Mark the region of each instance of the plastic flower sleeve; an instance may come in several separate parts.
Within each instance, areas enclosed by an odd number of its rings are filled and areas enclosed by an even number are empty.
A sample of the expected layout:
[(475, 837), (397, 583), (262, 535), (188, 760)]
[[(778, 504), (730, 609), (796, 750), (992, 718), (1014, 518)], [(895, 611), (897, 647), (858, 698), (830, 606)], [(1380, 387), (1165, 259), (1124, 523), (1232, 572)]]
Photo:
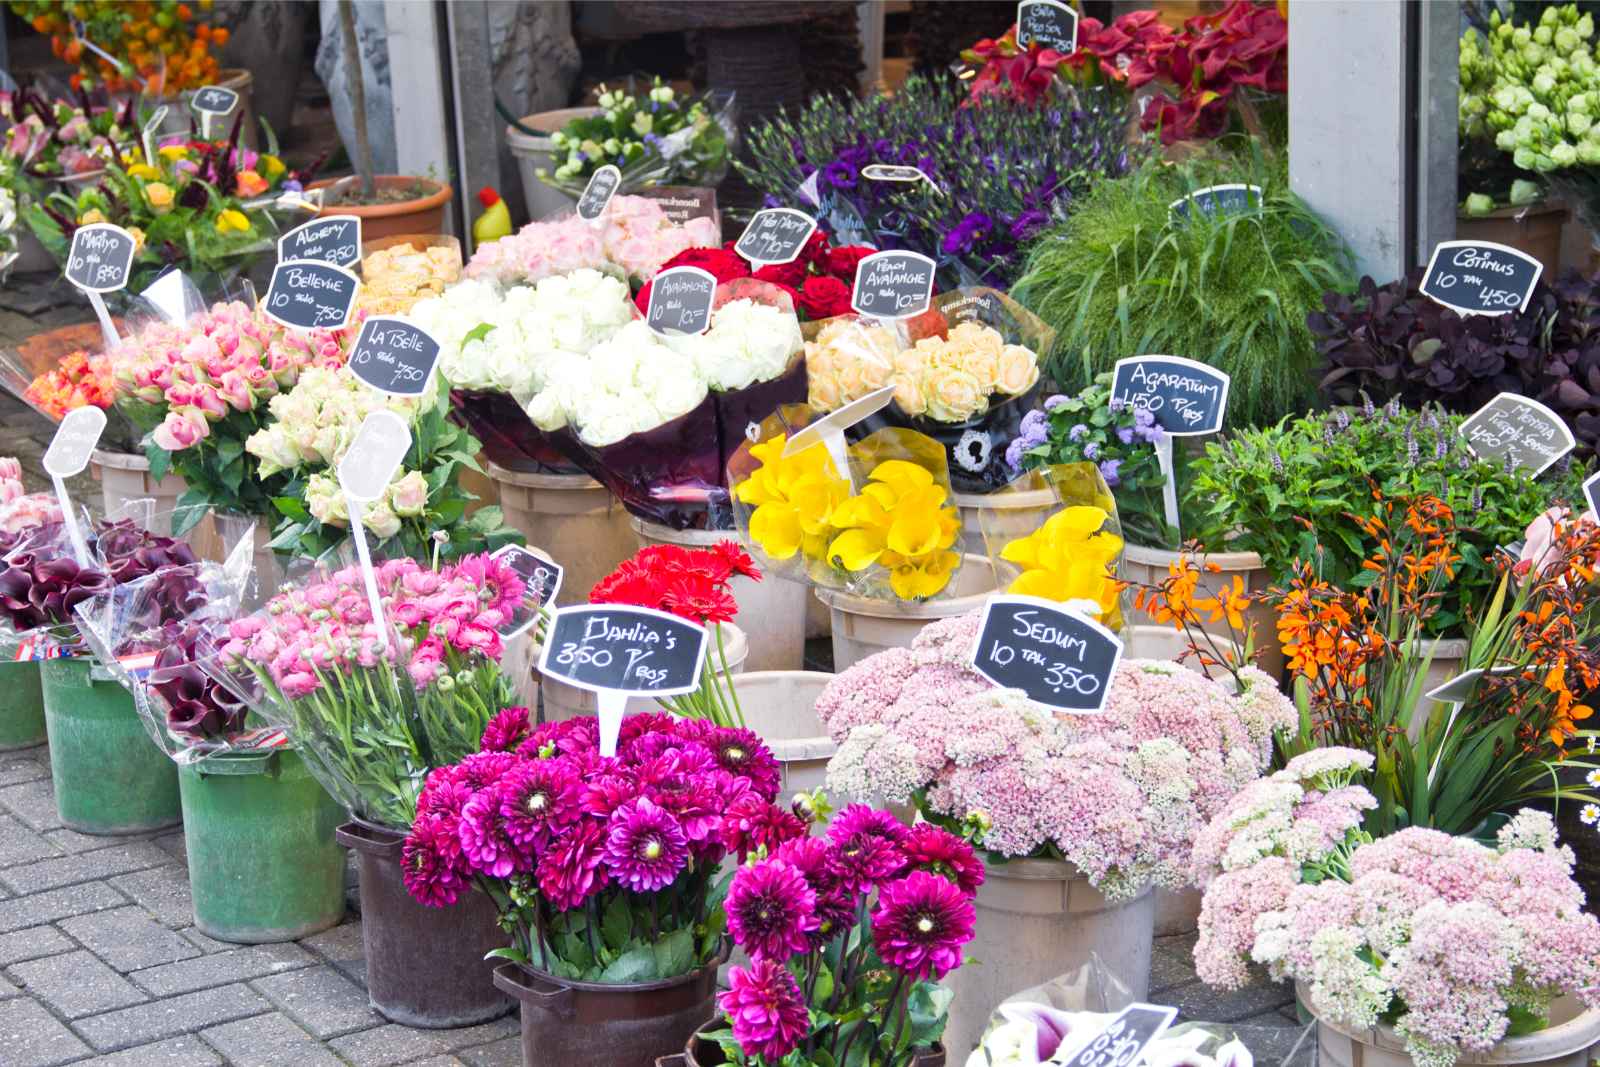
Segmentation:
[(803, 325), (810, 405), (823, 412), (832, 411), (893, 383), (896, 356), (910, 344), (904, 323), (892, 320), (875, 320), (846, 315), (809, 322)]
[[(654, 92), (647, 90), (637, 101), (621, 90), (611, 95), (619, 98), (607, 112), (622, 114), (637, 109), (624, 134), (630, 131), (643, 139), (612, 149), (619, 139), (609, 127), (610, 113), (575, 120), (561, 132), (568, 155), (555, 157), (559, 162), (552, 171), (539, 173), (540, 180), (576, 198), (582, 194), (592, 172), (580, 164), (591, 159), (618, 167), (622, 180), (618, 193), (631, 193), (645, 187), (671, 184), (713, 187), (722, 182), (738, 143), (736, 93), (713, 89), (681, 100), (656, 101)], [(660, 123), (667, 110), (686, 116), (687, 124), (662, 136), (650, 128)]]
[(1019, 476), (1002, 489), (988, 495), (977, 513), (986, 551), (996, 568), (997, 586), (1003, 592), (1062, 602), (1116, 632), (1122, 628), (1121, 585), (1116, 578), (1125, 545), (1114, 499), (1095, 464), (1086, 462), (1041, 468)]

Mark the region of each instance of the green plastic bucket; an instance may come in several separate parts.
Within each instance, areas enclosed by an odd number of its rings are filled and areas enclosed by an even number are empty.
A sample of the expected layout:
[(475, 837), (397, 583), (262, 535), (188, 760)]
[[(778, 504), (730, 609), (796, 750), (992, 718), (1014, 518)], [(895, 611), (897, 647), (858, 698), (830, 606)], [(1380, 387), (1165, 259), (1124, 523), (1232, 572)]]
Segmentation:
[(0, 714), (0, 752), (32, 747), (45, 743), (46, 731), (39, 665), (38, 660), (0, 662)]
[(236, 944), (290, 941), (338, 924), (344, 913), (345, 851), (335, 842), (335, 830), (344, 819), (343, 811), (309, 773), (301, 757), (290, 749), (257, 754), (224, 754), (178, 768), (195, 925), (209, 937)]
[(58, 812), (66, 826), (87, 834), (108, 835), (138, 833), (173, 825), (181, 820), (176, 765), (152, 742), (135, 710), (132, 694), (114, 680), (91, 677), (92, 658), (75, 657), (42, 660), (40, 670), (52, 774)]

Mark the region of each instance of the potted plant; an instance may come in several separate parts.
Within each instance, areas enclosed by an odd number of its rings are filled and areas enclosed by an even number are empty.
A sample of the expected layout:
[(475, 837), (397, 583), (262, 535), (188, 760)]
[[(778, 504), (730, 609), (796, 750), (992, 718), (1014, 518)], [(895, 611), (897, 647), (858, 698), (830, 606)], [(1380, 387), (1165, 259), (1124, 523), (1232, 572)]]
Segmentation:
[(447, 907), (477, 890), (493, 900), (511, 945), (496, 951), (495, 983), (521, 1001), (524, 1066), (595, 1061), (623, 1067), (651, 1067), (655, 1058), (680, 1049), (711, 1013), (717, 968), (726, 955), (723, 860), (777, 851), (784, 842), (806, 837), (807, 821), (773, 804), (779, 778), (771, 753), (750, 731), (656, 714), (625, 717), (615, 757), (600, 755), (598, 720), (591, 716), (532, 727), (524, 708), (497, 715), (484, 732), (481, 753), (430, 773), (404, 851), (405, 883), (415, 899), (431, 908)]
[(928, 626), (910, 649), (889, 649), (843, 672), (817, 701), (817, 713), (840, 748), (828, 767), (828, 787), (854, 795), (912, 802), (926, 821), (972, 838), (986, 869), (975, 903), (979, 921), (971, 955), (1006, 965), (960, 971), (951, 981), (957, 995), (946, 1042), (957, 1056), (976, 1045), (992, 1006), (1018, 987), (1046, 981), (1099, 955), (1110, 971), (1128, 982), (1131, 999), (1143, 999), (1155, 919), (1151, 883), (1177, 889), (1190, 884), (1189, 851), (1193, 836), (1231, 795), (1268, 766), (1275, 732), (1293, 728), (1294, 708), (1260, 672), (1244, 668), (1239, 693), (1171, 663), (1124, 659), (1111, 681), (1105, 710), (1097, 715), (1047, 715), (1015, 691), (998, 690), (970, 667), (980, 616), (973, 614)]

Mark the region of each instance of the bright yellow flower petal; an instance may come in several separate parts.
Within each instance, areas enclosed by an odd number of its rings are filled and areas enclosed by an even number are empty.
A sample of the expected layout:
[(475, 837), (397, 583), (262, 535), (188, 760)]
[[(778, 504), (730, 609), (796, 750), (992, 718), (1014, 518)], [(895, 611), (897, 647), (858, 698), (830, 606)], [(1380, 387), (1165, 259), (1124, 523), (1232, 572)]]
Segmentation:
[(908, 600), (925, 600), (941, 592), (949, 582), (951, 575), (949, 569), (933, 563), (898, 567), (891, 571), (890, 580), (891, 588), (898, 597)]
[(940, 531), (936, 513), (925, 510), (908, 510), (896, 512), (886, 538), (887, 546), (893, 551), (908, 557), (916, 557), (933, 551), (939, 547)]
[(1061, 601), (1070, 598), (1070, 590), (1063, 576), (1056, 572), (1044, 570), (1026, 570), (1015, 579), (1007, 591), (1012, 594), (1032, 596), (1054, 601)]
[(828, 558), (847, 570), (854, 571), (863, 570), (875, 563), (884, 552), (885, 545), (879, 530), (869, 528), (846, 530), (829, 545)]
[(923, 467), (905, 460), (890, 460), (879, 464), (869, 476), (872, 481), (882, 482), (894, 489), (897, 495), (906, 495), (910, 490), (929, 486), (933, 484), (933, 475)]
[(1053, 540), (1063, 538), (1075, 540), (1084, 540), (1101, 529), (1110, 517), (1106, 512), (1098, 508), (1085, 505), (1074, 505), (1066, 507), (1048, 518), (1043, 528), (1047, 537)]
[(757, 508), (751, 515), (749, 523), (750, 536), (768, 556), (776, 560), (791, 559), (799, 549), (803, 534), (796, 509), (781, 503), (769, 503)]

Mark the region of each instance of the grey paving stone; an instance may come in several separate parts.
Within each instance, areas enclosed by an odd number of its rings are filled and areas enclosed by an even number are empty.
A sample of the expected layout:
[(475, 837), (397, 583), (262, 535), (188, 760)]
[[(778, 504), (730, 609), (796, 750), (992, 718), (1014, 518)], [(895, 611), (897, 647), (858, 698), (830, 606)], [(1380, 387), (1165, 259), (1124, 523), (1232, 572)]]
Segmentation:
[(22, 997), (0, 1003), (0, 1049), (4, 1049), (6, 1067), (52, 1067), (69, 1062), (91, 1052), (90, 1048), (47, 1011), (42, 1005), (30, 998)]
[(73, 1028), (99, 1052), (111, 1052), (146, 1044), (269, 1011), (271, 1006), (242, 983), (150, 1002), (74, 1021)]
[(1231, 1028), (1233, 1032), (1251, 1052), (1255, 1063), (1286, 1065), (1292, 1063), (1309, 1067), (1314, 1060), (1315, 1036), (1313, 1027), (1267, 1026), (1241, 1024)]
[(1153, 995), (1197, 980), (1197, 976), (1192, 966), (1164, 952), (1152, 952), (1151, 964), (1150, 992)]
[(129, 977), (139, 986), (157, 996), (167, 996), (270, 975), (315, 964), (315, 958), (294, 943), (242, 947), (133, 972)]
[(330, 966), (323, 965), (253, 981), (250, 986), (271, 1001), (274, 1006), (322, 1040), (383, 1024), (383, 1019), (371, 1010), (366, 992)]
[(366, 968), (361, 924), (357, 921), (349, 921), (331, 929), (301, 940), (302, 944), (324, 957), (348, 977), (365, 987)]
[(61, 851), (40, 833), (26, 826), (14, 817), (0, 815), (0, 867), (7, 867), (61, 855)]
[(395, 1024), (389, 1024), (348, 1035), (329, 1042), (328, 1047), (355, 1067), (390, 1067), (426, 1057), (441, 1055), (449, 1051), (448, 1031), (431, 1031), (415, 1029)]
[(204, 1030), (200, 1036), (219, 1051), (236, 1067), (341, 1067), (339, 1060), (291, 1020), (278, 1013), (270, 1013)]
[(63, 828), (56, 806), (49, 778), (41, 778), (0, 789), (0, 804), (37, 832)]
[(413, 1061), (406, 1067), (468, 1067), (465, 1061), (451, 1055), (441, 1055), (439, 1056), (432, 1056), (425, 1059)]
[(70, 951), (77, 945), (52, 926), (42, 925), (0, 935), (0, 966), (6, 966), (23, 961)]
[(170, 863), (171, 859), (165, 852), (148, 842), (141, 841), (79, 854), (46, 859), (11, 867), (0, 873), (0, 881), (20, 896), (63, 886), (102, 879), (119, 874)]
[(13, 785), (24, 782), (49, 778), (48, 753), (42, 746), (37, 749), (0, 755), (0, 787)]
[(184, 938), (206, 953), (213, 953), (230, 951), (237, 948), (237, 945), (216, 940), (202, 933), (195, 927), (188, 927), (178, 931)]
[(89, 835), (64, 827), (44, 832), (43, 836), (63, 853), (72, 854), (96, 851), (107, 848), (143, 841), (155, 841), (151, 836), (121, 836)]
[(520, 1034), (520, 1023), (518, 1014), (514, 1010), (499, 1019), (465, 1028), (437, 1031), (447, 1038), (448, 1047), (455, 1050), (481, 1045), (506, 1037)]
[(110, 883), (115, 887), (151, 912), (159, 922), (173, 929), (194, 925), (192, 895), (187, 870), (180, 864), (170, 863), (110, 878)]
[(472, 1067), (521, 1067), (522, 1055), (520, 1037), (511, 1037), (486, 1045), (457, 1051), (457, 1055)]
[(181, 830), (165, 832), (155, 839), (155, 843), (180, 863), (186, 866), (187, 862), (186, 842), (183, 834)]
[(1274, 1011), (1293, 1001), (1293, 988), (1286, 983), (1281, 984), (1262, 981), (1255, 981), (1240, 990), (1224, 991), (1213, 989), (1201, 981), (1178, 988), (1179, 995), (1164, 1002), (1177, 1004), (1184, 1019), (1202, 1020), (1216, 1022), (1237, 1022), (1255, 1015)]
[(71, 1019), (141, 1003), (148, 997), (89, 951), (80, 950), (13, 965), (9, 970), (9, 976), (27, 991), (65, 1018)]
[(82, 1067), (220, 1067), (224, 1062), (218, 1053), (204, 1043), (198, 1036), (185, 1035), (179, 1037), (93, 1058), (82, 1062)]
[(110, 886), (103, 883), (87, 883), (61, 889), (0, 901), (0, 932), (18, 930), (61, 919), (126, 906), (128, 900)]
[(1154, 950), (1167, 954), (1193, 967), (1193, 951), (1198, 939), (1198, 933), (1158, 937), (1154, 942)]
[(199, 949), (174, 932), (157, 924), (143, 908), (131, 906), (61, 921), (63, 930), (116, 968), (125, 972), (201, 955)]

